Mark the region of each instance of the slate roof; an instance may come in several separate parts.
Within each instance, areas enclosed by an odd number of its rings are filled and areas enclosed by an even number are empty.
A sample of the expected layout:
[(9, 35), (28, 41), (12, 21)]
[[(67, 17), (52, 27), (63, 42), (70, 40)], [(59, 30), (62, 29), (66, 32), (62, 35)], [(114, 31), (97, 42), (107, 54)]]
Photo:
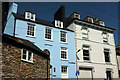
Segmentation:
[(73, 32), (75, 32), (66, 28), (63, 28), (55, 27), (53, 23), (49, 21), (43, 20), (38, 18), (37, 17), (35, 21), (32, 21), (24, 18), (26, 17), (22, 14), (16, 13), (12, 13), (16, 19), (18, 19), (31, 22), (39, 24), (45, 25), (56, 28), (65, 30)]
[(33, 52), (33, 53), (36, 52), (40, 54), (42, 54), (48, 56), (49, 56), (49, 54), (44, 52), (39, 48), (35, 45), (33, 45), (35, 44), (26, 39), (18, 38), (20, 37), (15, 37), (5, 34), (3, 34), (2, 37), (2, 42), (14, 45), (18, 47), (27, 49)]

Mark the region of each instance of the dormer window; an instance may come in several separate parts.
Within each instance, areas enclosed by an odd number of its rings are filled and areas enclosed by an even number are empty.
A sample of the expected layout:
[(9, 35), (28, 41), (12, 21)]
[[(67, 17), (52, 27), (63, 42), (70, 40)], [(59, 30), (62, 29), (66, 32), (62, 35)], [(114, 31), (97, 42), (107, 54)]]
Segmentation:
[(55, 20), (55, 26), (58, 27), (63, 28), (63, 22), (58, 20)]
[(88, 22), (93, 23), (93, 19), (92, 18), (88, 18)]
[(27, 19), (35, 21), (35, 14), (30, 12), (25, 12), (25, 19)]
[(80, 14), (74, 14), (74, 18), (80, 19)]
[(104, 22), (102, 21), (100, 21), (99, 24), (103, 26), (104, 26)]

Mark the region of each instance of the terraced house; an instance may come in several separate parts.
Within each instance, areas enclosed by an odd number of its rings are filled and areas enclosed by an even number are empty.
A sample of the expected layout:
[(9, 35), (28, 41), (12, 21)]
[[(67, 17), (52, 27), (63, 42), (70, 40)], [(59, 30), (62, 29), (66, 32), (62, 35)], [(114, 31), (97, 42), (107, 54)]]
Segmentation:
[(77, 65), (77, 70), (80, 71), (80, 75), (77, 77), (82, 78), (91, 78), (89, 79), (98, 78), (102, 78), (104, 80), (104, 79), (111, 80), (113, 78), (119, 79), (118, 78), (118, 70), (116, 58), (115, 44), (114, 41), (114, 34), (113, 36), (114, 29), (110, 28), (105, 26), (105, 24), (103, 20), (99, 20), (99, 19), (88, 16), (83, 20), (80, 19), (80, 14), (76, 12), (75, 12), (67, 19), (72, 19), (68, 25), (66, 27), (69, 29), (74, 30), (75, 36), (75, 45), (77, 58), (77, 62), (76, 67)]
[(110, 80), (114, 78), (114, 79), (118, 79), (118, 69), (116, 56), (115, 45), (114, 39), (114, 35), (113, 33), (115, 29), (110, 28), (106, 26), (105, 25), (104, 21), (97, 18), (92, 17), (88, 16), (85, 19), (81, 20), (80, 15), (80, 14), (76, 12), (72, 13), (67, 19), (64, 15), (61, 14), (65, 14), (65, 9), (63, 8), (59, 10), (58, 11), (59, 16), (57, 18), (62, 21), (64, 22), (64, 27), (68, 29), (73, 30), (75, 35), (74, 37), (75, 41), (76, 59), (76, 71), (79, 72), (78, 78), (86, 78), (90, 80), (96, 79), (100, 78), (100, 80), (106, 80), (104, 79)]
[[(54, 20), (55, 21), (51, 22), (37, 18), (35, 13), (28, 11), (27, 10), (24, 14), (20, 14), (17, 12), (18, 6), (17, 4), (13, 3), (10, 8), (8, 13), (6, 26), (5, 27), (4, 34), (7, 34), (15, 37), (19, 37), (20, 38), (29, 40), (31, 42), (42, 50), (47, 49), (47, 50), (50, 54), (50, 66), (51, 68), (50, 73), (50, 77), (53, 78), (76, 78), (75, 71), (76, 73), (75, 54), (75, 46), (74, 35), (74, 31), (70, 30), (66, 28), (64, 28), (64, 23), (63, 21), (58, 19), (58, 12), (56, 12), (54, 16)], [(61, 6), (60, 10), (62, 8)], [(33, 58), (34, 60), (34, 55)], [(63, 13), (62, 15), (64, 15)], [(28, 62), (27, 60), (26, 62)], [(34, 66), (34, 63), (33, 64)]]
[(75, 12), (71, 14), (67, 19), (65, 16), (65, 10), (64, 6), (62, 6), (58, 9), (54, 15), (54, 20), (55, 21), (51, 22), (37, 18), (35, 13), (28, 11), (27, 11), (23, 14), (19, 14), (17, 11), (18, 4), (13, 3), (10, 8), (8, 13), (7, 22), (4, 30), (4, 34), (7, 34), (16, 37), (29, 40), (31, 42), (42, 50), (46, 49), (49, 52), (50, 56), (50, 77), (53, 78), (65, 78), (70, 79), (77, 78), (76, 75), (76, 70), (78, 74), (78, 78), (86, 78), (90, 80), (92, 80), (95, 78), (102, 78), (99, 80), (112, 80), (112, 78), (118, 79), (118, 68), (117, 64), (115, 48), (114, 37), (113, 33), (115, 29), (110, 28), (105, 26), (105, 25), (104, 21), (97, 18), (92, 17), (88, 16), (85, 19), (81, 20), (80, 15), (79, 13)]

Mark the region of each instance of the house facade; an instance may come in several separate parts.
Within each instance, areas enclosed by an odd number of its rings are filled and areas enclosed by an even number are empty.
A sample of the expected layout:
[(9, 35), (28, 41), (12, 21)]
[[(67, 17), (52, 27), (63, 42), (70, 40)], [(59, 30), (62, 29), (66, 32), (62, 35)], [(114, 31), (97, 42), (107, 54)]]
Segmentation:
[(57, 19), (56, 19), (52, 22), (47, 21), (36, 18), (36, 17), (35, 13), (29, 12), (31, 11), (27, 11), (23, 14), (25, 15), (19, 14), (17, 13), (17, 9), (18, 5), (14, 3), (13, 3), (10, 8), (8, 13), (7, 22), (5, 27), (4, 34), (7, 34), (16, 37), (18, 37), (29, 40), (31, 42), (42, 50), (47, 49), (49, 51), (50, 55), (50, 66), (51, 64), (50, 77), (53, 78), (76, 78), (75, 71), (76, 73), (76, 67), (75, 60), (76, 62), (75, 55), (75, 49), (74, 32), (71, 30), (64, 28), (63, 22)]
[(119, 77), (120, 79), (120, 47), (118, 46), (116, 46), (116, 51), (117, 59), (118, 67)]
[(2, 79), (21, 79), (19, 80), (24, 79), (22, 80), (27, 79), (46, 79), (50, 78), (50, 57), (49, 53), (46, 52), (46, 50), (43, 51), (36, 46), (31, 42), (28, 40), (17, 37), (15, 37), (8, 35), (3, 35), (2, 38), (2, 71), (1, 69), (2, 75)]
[(78, 78), (91, 78), (89, 79), (98, 78), (102, 78), (101, 80), (107, 79), (108, 80), (112, 80), (110, 79), (114, 78), (118, 79), (118, 70), (116, 56), (115, 46), (114, 39), (114, 34), (113, 36), (114, 29), (106, 27), (103, 20), (99, 20), (99, 19), (88, 16), (83, 20), (80, 19), (80, 14), (75, 12), (69, 18), (73, 19), (67, 26), (68, 29), (74, 30), (75, 36), (75, 44), (77, 59), (77, 71), (81, 72), (80, 73), (80, 75), (78, 75)]

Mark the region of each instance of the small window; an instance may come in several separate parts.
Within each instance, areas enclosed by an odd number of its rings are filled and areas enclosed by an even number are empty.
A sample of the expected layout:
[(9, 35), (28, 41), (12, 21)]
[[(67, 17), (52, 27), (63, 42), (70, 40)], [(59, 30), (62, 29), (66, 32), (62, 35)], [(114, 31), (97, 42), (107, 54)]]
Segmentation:
[(92, 18), (88, 18), (88, 22), (93, 23), (93, 19)]
[(61, 59), (67, 59), (67, 48), (62, 47), (61, 50)]
[(88, 37), (88, 29), (85, 27), (83, 27), (82, 30), (82, 37), (83, 39), (87, 39)]
[(35, 35), (35, 25), (29, 24), (28, 25), (27, 32), (27, 36), (34, 37)]
[(103, 42), (107, 43), (108, 41), (108, 37), (107, 33), (104, 33), (103, 31)]
[(27, 18), (30, 19), (31, 15), (32, 14), (28, 12), (27, 14)]
[(33, 53), (25, 49), (23, 49), (22, 54), (22, 60), (30, 62), (33, 62)]
[(51, 40), (52, 38), (52, 29), (48, 28), (45, 28), (45, 39), (47, 39)]
[(63, 22), (58, 20), (55, 20), (55, 26), (58, 27), (63, 28)]
[(90, 60), (90, 55), (89, 50), (89, 46), (84, 45), (83, 48), (83, 60), (88, 61)]
[(67, 42), (67, 33), (66, 32), (62, 32), (61, 30), (60, 35), (60, 41), (63, 42)]
[(34, 14), (30, 12), (26, 12), (25, 17), (25, 19), (27, 19), (35, 21), (35, 14)]
[(106, 71), (106, 76), (107, 80), (112, 80), (111, 71)]
[(54, 72), (56, 72), (56, 68), (54, 68)]
[(68, 67), (66, 66), (61, 66), (61, 78), (68, 78)]
[(102, 21), (100, 21), (100, 25), (104, 26), (104, 22)]
[(105, 62), (110, 62), (110, 58), (109, 49), (104, 49), (104, 50)]

